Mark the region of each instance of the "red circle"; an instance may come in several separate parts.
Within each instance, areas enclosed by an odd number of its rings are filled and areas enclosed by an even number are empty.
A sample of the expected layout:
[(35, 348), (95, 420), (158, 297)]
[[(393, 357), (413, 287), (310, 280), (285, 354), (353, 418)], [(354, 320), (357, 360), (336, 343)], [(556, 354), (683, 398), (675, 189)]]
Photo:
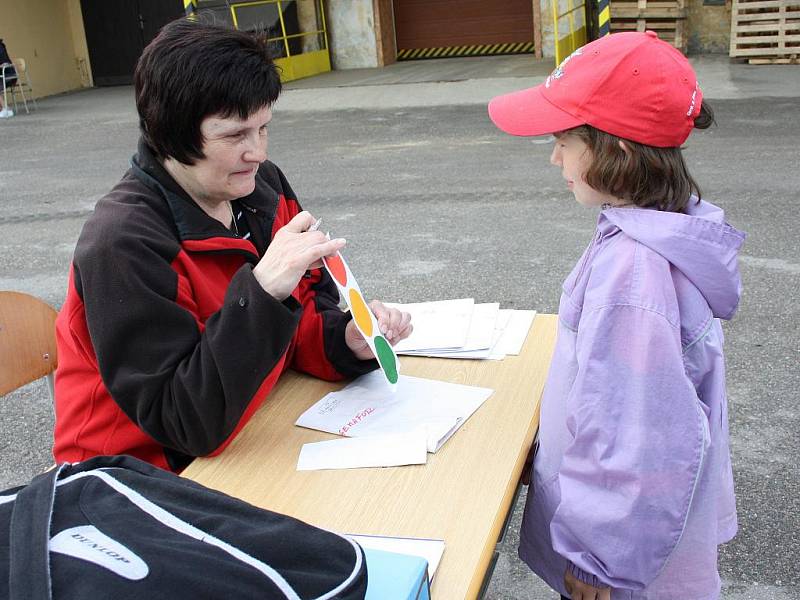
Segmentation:
[(340, 256), (338, 254), (322, 258), (326, 266), (332, 275), (342, 287), (347, 286), (347, 278), (345, 266)]

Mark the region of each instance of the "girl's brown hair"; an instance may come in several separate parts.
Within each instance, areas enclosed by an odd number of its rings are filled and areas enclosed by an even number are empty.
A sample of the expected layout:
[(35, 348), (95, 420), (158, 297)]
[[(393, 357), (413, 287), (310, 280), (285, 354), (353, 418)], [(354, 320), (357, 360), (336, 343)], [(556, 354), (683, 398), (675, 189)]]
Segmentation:
[[(653, 208), (664, 211), (683, 213), (693, 194), (700, 200), (701, 190), (690, 174), (682, 156), (681, 148), (662, 148), (645, 145), (609, 134), (588, 125), (584, 125), (561, 133), (576, 136), (586, 143), (592, 153), (593, 161), (584, 177), (587, 184), (597, 190), (626, 200), (640, 207)], [(703, 100), (700, 112), (694, 123), (694, 128), (705, 129), (715, 123), (712, 109)], [(619, 145), (621, 140), (626, 147), (627, 151)]]

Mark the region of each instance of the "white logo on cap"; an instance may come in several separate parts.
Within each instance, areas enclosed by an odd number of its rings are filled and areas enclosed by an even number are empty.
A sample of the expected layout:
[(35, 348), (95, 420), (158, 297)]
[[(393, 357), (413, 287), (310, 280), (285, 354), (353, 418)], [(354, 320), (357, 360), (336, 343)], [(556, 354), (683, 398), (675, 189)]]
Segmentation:
[(696, 82), (695, 88), (692, 94), (691, 98), (691, 102), (688, 110), (686, 114), (687, 116), (691, 116), (694, 111), (696, 103), (696, 99), (697, 93), (699, 89), (699, 82)]
[(578, 55), (582, 55), (582, 49), (578, 48), (563, 60), (553, 71), (546, 80), (545, 85), (546, 88), (549, 88), (552, 80), (556, 80), (561, 78), (564, 74), (563, 70), (566, 65), (573, 57)]

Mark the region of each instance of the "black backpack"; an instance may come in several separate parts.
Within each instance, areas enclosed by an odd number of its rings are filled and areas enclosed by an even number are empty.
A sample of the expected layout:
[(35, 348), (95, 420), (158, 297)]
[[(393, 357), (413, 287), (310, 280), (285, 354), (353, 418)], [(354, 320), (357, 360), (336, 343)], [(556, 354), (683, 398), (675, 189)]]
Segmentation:
[(364, 598), (367, 581), (363, 550), (351, 539), (307, 524), (290, 517), (263, 510), (130, 457), (96, 457), (81, 463), (62, 465), (33, 479), (30, 484), (0, 494), (0, 598), (46, 600), (52, 598), (99, 599), (164, 598), (354, 599)]

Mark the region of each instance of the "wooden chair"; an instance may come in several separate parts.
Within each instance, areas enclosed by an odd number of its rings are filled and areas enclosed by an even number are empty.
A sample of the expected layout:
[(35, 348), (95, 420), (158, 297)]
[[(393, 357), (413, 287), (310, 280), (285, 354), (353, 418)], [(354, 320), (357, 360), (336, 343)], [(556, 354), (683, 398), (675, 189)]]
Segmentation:
[(0, 397), (24, 385), (42, 377), (47, 377), (51, 399), (54, 399), (54, 372), (57, 366), (57, 357), (55, 328), (56, 310), (42, 300), (27, 294), (9, 291), (0, 291)]
[(26, 113), (29, 113), (28, 100), (32, 101), (35, 111), (38, 107), (34, 95), (26, 61), (22, 58), (12, 58), (10, 63), (5, 63), (1, 65), (2, 69), (2, 79), (4, 100), (4, 106), (8, 108), (9, 93), (14, 112), (17, 113), (17, 95), (21, 95)]
[(17, 84), (12, 91), (12, 98), (16, 109), (16, 98), (14, 94), (15, 91), (21, 91), (26, 113), (29, 113), (26, 97), (32, 101), (34, 110), (38, 110), (38, 106), (33, 91), (27, 64), (26, 60), (22, 58), (12, 58), (12, 62), (18, 75)]

